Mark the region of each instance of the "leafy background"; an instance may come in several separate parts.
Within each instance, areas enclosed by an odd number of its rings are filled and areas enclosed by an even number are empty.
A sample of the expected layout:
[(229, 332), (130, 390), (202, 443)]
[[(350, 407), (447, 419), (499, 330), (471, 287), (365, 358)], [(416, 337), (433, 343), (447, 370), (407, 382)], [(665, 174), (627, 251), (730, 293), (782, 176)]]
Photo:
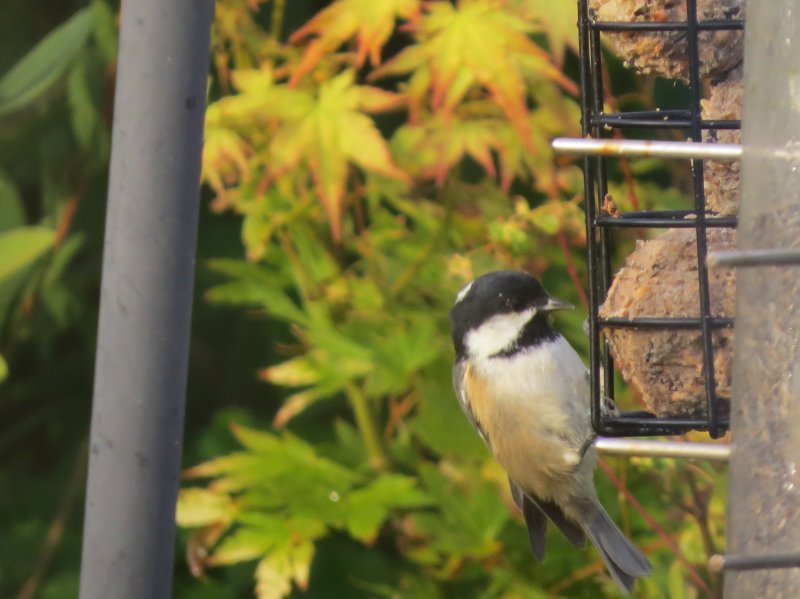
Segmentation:
[[(384, 0), (222, 0), (217, 2), (203, 164), (204, 179), (184, 461), (187, 466), (178, 511), (175, 597), (340, 598), (616, 597), (596, 553), (576, 551), (554, 533), (545, 564), (535, 564), (501, 472), (467, 424), (452, 396), (447, 311), (455, 292), (471, 277), (496, 268), (523, 268), (539, 276), (552, 294), (583, 306), (585, 269), (581, 173), (573, 161), (552, 156), (548, 141), (556, 135), (579, 135), (575, 3), (571, 0)], [(8, 0), (0, 25), (0, 508), (0, 597), (49, 599), (76, 596), (79, 551), (118, 21), (116, 5), (102, 0), (64, 2), (45, 11), (25, 0)], [(721, 587), (704, 563), (724, 542), (725, 472), (709, 466), (662, 460), (605, 459), (596, 480), (604, 505), (654, 561), (654, 575), (636, 588), (635, 597), (717, 597)], [(653, 160), (621, 162), (610, 187), (621, 210), (686, 206), (687, 173)], [(609, 109), (669, 108), (685, 102), (685, 90), (671, 81), (633, 77), (609, 56)], [(559, 317), (558, 324), (575, 346), (586, 351), (582, 309)], [(627, 232), (618, 239), (622, 258), (640, 232)]]

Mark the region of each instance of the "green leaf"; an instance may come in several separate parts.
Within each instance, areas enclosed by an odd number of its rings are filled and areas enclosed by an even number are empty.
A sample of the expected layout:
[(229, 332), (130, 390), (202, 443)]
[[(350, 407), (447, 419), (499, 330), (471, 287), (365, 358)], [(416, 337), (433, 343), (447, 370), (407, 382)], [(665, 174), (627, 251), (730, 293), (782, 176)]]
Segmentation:
[(530, 219), (532, 223), (543, 232), (547, 234), (554, 234), (558, 232), (561, 226), (560, 212), (557, 205), (551, 203), (547, 203), (537, 207), (530, 212)]
[(7, 362), (1, 354), (0, 357), (0, 383), (4, 382), (8, 376), (9, 371)]
[(194, 527), (205, 526), (220, 522), (229, 522), (234, 512), (234, 507), (232, 501), (227, 495), (214, 492), (204, 488), (195, 487), (182, 489), (178, 497), (176, 517), (178, 525), (186, 527)]
[(0, 234), (0, 282), (6, 279), (35, 260), (51, 247), (55, 235), (52, 230), (44, 227), (19, 227)]
[(422, 397), (419, 412), (409, 423), (411, 430), (429, 447), (438, 453), (445, 455), (458, 455), (463, 457), (476, 458), (485, 457), (487, 453), (486, 447), (469, 423), (459, 406), (450, 381), (443, 377), (435, 379), (428, 377), (422, 383)]
[(37, 101), (58, 82), (85, 43), (91, 30), (93, 15), (91, 8), (86, 8), (79, 11), (63, 24), (52, 31), (15, 65), (0, 79), (0, 119), (6, 119)]
[(15, 185), (11, 179), (4, 171), (0, 170), (0, 232), (24, 225), (26, 221), (25, 216), (25, 212), (21, 198)]
[(368, 542), (372, 541), (377, 533), (379, 527), (393, 509), (419, 507), (430, 505), (431, 499), (417, 487), (416, 480), (410, 477), (395, 474), (382, 476), (366, 487), (352, 491), (344, 498), (344, 505), (347, 509), (346, 516), (346, 526), (349, 533), (360, 540)]
[(93, 0), (92, 5), (92, 9), (94, 12), (94, 18), (93, 37), (105, 61), (109, 63), (116, 59), (118, 42), (117, 37), (116, 14), (104, 0)]
[(495, 485), (482, 480), (478, 477), (469, 477), (466, 488), (457, 487), (432, 465), (424, 465), (420, 472), (425, 488), (439, 508), (439, 512), (417, 512), (413, 518), (419, 530), (430, 537), (432, 546), (446, 556), (485, 557), (497, 551), (498, 547), (497, 535), (509, 518), (509, 511), (502, 501)]
[(287, 552), (273, 552), (258, 563), (256, 570), (256, 595), (258, 599), (281, 599), (291, 593), (292, 567), (291, 559)]
[(307, 356), (297, 356), (280, 364), (264, 369), (260, 373), (262, 377), (273, 384), (292, 387), (311, 385), (319, 381), (320, 376), (311, 363)]
[(208, 561), (209, 565), (217, 566), (233, 564), (258, 559), (271, 549), (278, 537), (282, 543), (286, 540), (285, 531), (285, 526), (276, 518), (273, 523), (275, 530), (274, 536), (266, 527), (257, 529), (249, 528), (240, 528), (224, 538), (214, 550)]
[(518, 2), (526, 13), (526, 17), (531, 19), (538, 24), (547, 36), (550, 43), (551, 51), (557, 64), (562, 65), (566, 47), (568, 47), (577, 53), (578, 47), (577, 23), (578, 19), (576, 2), (559, 0), (515, 0), (513, 4)]
[(353, 71), (345, 71), (321, 84), (316, 96), (294, 89), (279, 87), (264, 96), (262, 110), (276, 115), (282, 121), (270, 143), (269, 178), (273, 182), (287, 172), (306, 164), (310, 170), (316, 189), (327, 215), (333, 238), (338, 241), (341, 237), (341, 221), (346, 180), (350, 162), (368, 171), (405, 181), (408, 176), (394, 164), (385, 140), (373, 121), (363, 112), (395, 109), (402, 104), (402, 96), (378, 89), (354, 84), (355, 75)]
[(308, 324), (308, 317), (280, 287), (283, 282), (279, 274), (258, 265), (239, 260), (229, 260), (219, 259), (208, 262), (209, 269), (230, 277), (231, 281), (209, 289), (206, 293), (207, 299), (212, 302), (236, 305), (257, 305), (273, 316), (295, 323)]
[(101, 121), (100, 116), (93, 102), (87, 79), (86, 67), (82, 62), (77, 62), (71, 70), (67, 80), (67, 98), (70, 109), (72, 130), (82, 150), (88, 148), (94, 139), (94, 134)]

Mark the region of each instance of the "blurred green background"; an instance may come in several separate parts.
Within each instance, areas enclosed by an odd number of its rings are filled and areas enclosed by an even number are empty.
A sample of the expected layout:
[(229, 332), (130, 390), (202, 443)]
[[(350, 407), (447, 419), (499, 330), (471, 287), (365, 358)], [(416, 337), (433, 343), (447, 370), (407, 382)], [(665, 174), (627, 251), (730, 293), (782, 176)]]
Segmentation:
[[(523, 268), (539, 276), (552, 294), (582, 306), (585, 269), (581, 172), (573, 161), (552, 156), (548, 140), (557, 135), (580, 135), (574, 2), (570, 0), (463, 0), (459, 2), (404, 0), (220, 0), (214, 24), (184, 458), (186, 477), (178, 507), (175, 597), (444, 598), (614, 597), (617, 593), (593, 551), (579, 552), (553, 533), (544, 564), (535, 564), (503, 474), (463, 418), (450, 389), (451, 349), (446, 315), (455, 292), (470, 278), (496, 268)], [(0, 25), (0, 530), (0, 597), (53, 599), (76, 596), (116, 52), (118, 6), (106, 1), (43, 3), (7, 0)], [(596, 478), (605, 506), (654, 563), (654, 576), (638, 585), (635, 597), (719, 597), (719, 580), (704, 568), (708, 556), (724, 545), (724, 473), (709, 466), (657, 460), (607, 460)], [(620, 164), (610, 188), (621, 210), (687, 206), (687, 173), (651, 159)], [(628, 109), (681, 106), (686, 91), (673, 81), (634, 77), (609, 56), (609, 107)], [(585, 352), (584, 309), (559, 316), (558, 324), (575, 346)], [(623, 258), (638, 234), (629, 230), (617, 241)]]

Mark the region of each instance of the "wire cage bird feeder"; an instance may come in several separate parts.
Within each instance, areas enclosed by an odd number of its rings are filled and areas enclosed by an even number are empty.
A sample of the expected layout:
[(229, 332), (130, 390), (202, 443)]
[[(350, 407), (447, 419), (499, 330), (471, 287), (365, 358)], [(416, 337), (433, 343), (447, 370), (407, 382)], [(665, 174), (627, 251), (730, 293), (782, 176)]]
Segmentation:
[[(742, 2), (733, 0), (578, 0), (579, 14), (582, 127), (583, 139), (563, 139), (554, 141), (556, 151), (583, 155), (588, 255), (590, 368), (593, 425), (597, 434), (614, 437), (682, 434), (691, 430), (705, 430), (715, 439), (728, 431), (734, 288), (733, 270), (709, 270), (705, 263), (710, 250), (734, 249), (737, 219), (739, 138), (744, 16)], [(682, 210), (618, 211), (609, 194), (609, 174), (619, 161), (638, 156), (664, 157), (689, 163), (692, 201)], [(688, 102), (682, 108), (627, 112), (607, 111), (602, 33), (612, 49), (634, 71), (682, 80), (688, 88)], [(648, 407), (645, 411), (610, 411), (602, 408), (607, 400), (614, 400), (616, 369)], [(618, 273), (612, 261), (615, 236), (622, 227), (643, 230), (642, 239)]]

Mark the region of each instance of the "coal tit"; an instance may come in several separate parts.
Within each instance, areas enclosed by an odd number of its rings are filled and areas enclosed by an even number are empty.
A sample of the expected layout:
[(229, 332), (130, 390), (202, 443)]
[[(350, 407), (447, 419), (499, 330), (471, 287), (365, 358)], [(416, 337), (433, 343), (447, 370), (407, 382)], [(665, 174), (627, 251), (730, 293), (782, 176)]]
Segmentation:
[(535, 278), (522, 272), (498, 271), (477, 278), (461, 289), (450, 312), (452, 335), (456, 356), (453, 372), (453, 382), (458, 400), (467, 417), (509, 476), (511, 493), (527, 524), (532, 551), (540, 562), (544, 557), (546, 528), (548, 519), (576, 546), (584, 548), (587, 536), (596, 547), (614, 581), (625, 594), (629, 593), (636, 577), (649, 576), (651, 568), (647, 558), (625, 537), (600, 504), (594, 487), (593, 476), (597, 457), (591, 442), (594, 437), (590, 421), (590, 397), (588, 372), (582, 360), (566, 339), (550, 326), (550, 311), (573, 308), (569, 304), (550, 297)]

